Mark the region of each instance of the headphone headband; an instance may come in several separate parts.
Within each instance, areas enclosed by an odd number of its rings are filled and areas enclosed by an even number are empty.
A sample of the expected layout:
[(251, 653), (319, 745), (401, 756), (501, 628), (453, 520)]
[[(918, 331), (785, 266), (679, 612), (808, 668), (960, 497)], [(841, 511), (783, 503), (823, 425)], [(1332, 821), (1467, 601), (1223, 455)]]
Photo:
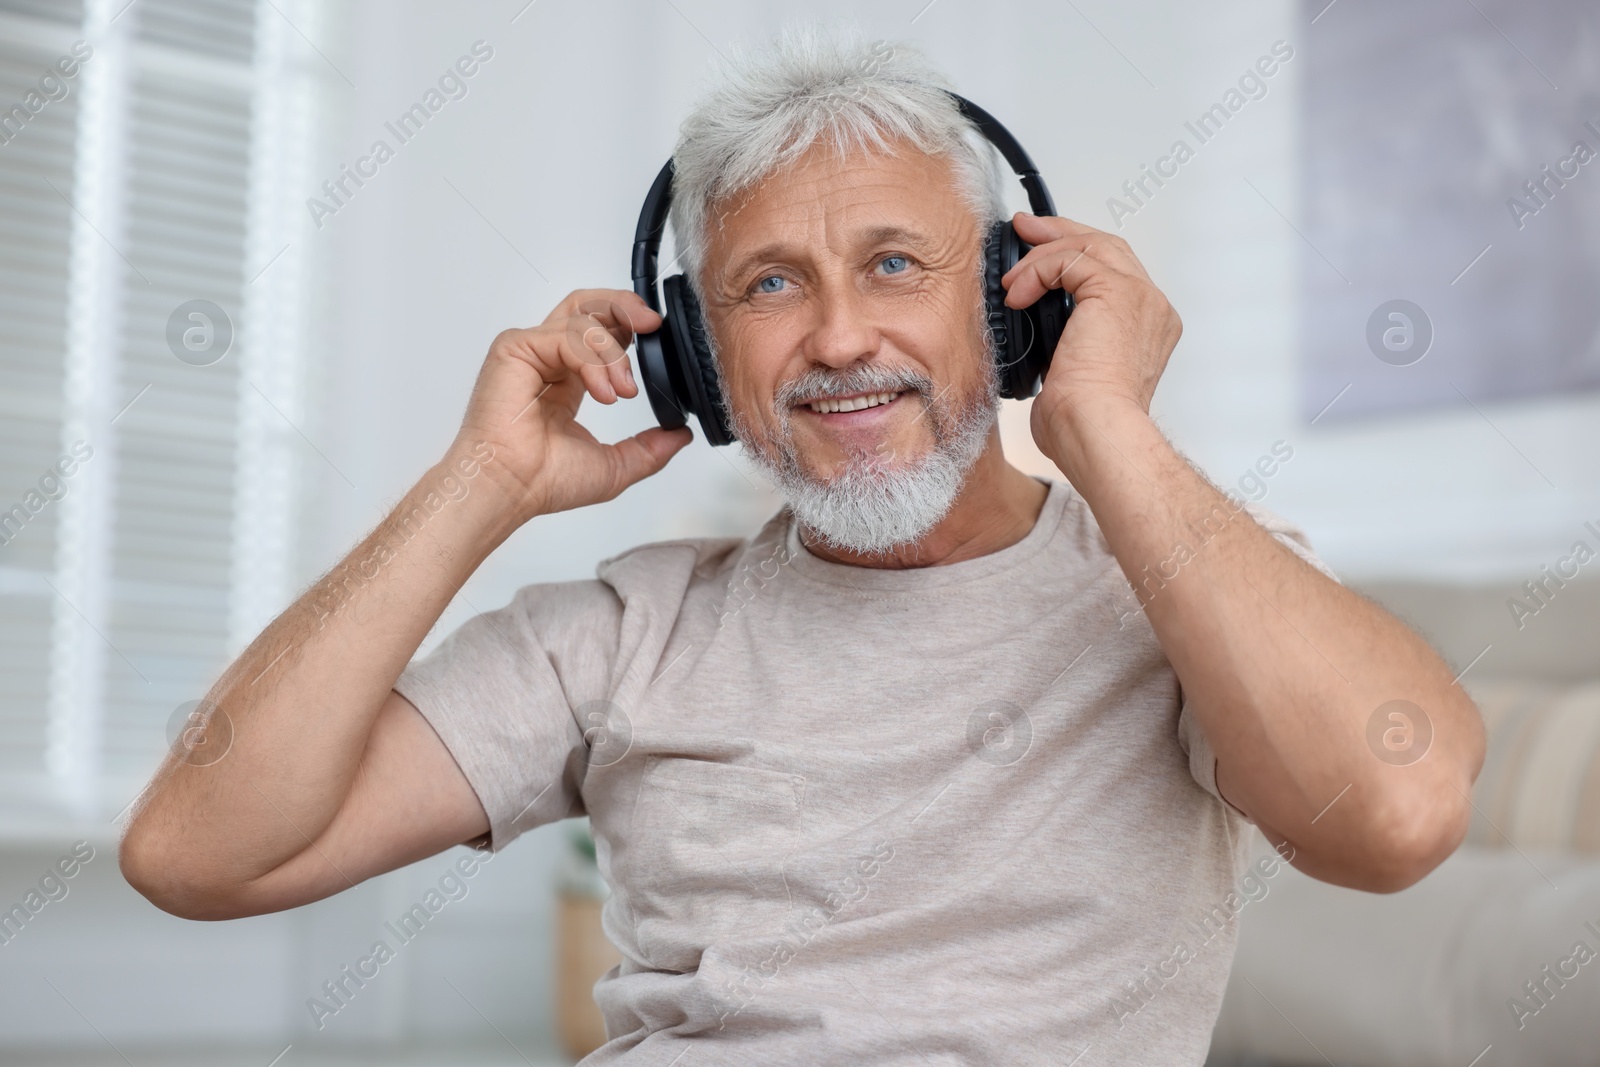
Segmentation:
[(1055, 215), (1053, 200), (1033, 161), (1017, 139), (995, 118), (979, 106), (952, 92), (947, 92), (956, 102), (962, 114), (976, 125), (985, 138), (995, 146), (1020, 180), (1026, 192), (1032, 213), (1036, 215)]
[(674, 162), (670, 157), (656, 177), (646, 197), (636, 229), (632, 259), (632, 277), (634, 290), (654, 311), (661, 312), (657, 296), (658, 258), (672, 197), (672, 184), (675, 171)]

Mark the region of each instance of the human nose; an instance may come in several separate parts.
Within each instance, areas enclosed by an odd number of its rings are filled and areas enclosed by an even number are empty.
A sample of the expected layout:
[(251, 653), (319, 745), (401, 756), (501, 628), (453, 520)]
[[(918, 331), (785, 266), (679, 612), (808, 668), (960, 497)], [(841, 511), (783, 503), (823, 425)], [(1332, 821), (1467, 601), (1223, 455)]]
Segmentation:
[(816, 322), (805, 345), (808, 356), (817, 363), (837, 368), (870, 358), (878, 351), (881, 339), (879, 331), (871, 315), (867, 299), (856, 287), (842, 280), (834, 280), (820, 287), (815, 305)]

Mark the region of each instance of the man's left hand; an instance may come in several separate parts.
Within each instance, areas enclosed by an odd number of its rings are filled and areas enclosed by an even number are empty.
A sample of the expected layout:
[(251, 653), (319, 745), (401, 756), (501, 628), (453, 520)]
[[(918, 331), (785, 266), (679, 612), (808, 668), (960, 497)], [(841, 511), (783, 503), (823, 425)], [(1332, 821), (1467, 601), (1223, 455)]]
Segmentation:
[(1051, 287), (1072, 292), (1076, 302), (1031, 413), (1034, 438), (1046, 456), (1059, 455), (1060, 434), (1077, 419), (1090, 416), (1100, 404), (1128, 402), (1147, 414), (1154, 389), (1182, 332), (1181, 319), (1123, 239), (1066, 218), (1017, 213), (1012, 220), (1019, 236), (1034, 247), (1002, 277), (1008, 307), (1029, 307)]

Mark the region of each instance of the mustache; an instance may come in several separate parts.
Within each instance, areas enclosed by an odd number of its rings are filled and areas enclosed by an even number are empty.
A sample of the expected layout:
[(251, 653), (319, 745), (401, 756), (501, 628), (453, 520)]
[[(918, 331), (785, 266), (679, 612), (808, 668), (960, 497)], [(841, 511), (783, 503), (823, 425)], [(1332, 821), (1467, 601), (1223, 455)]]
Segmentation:
[(908, 367), (891, 367), (869, 363), (837, 371), (815, 368), (780, 385), (774, 395), (774, 405), (781, 413), (799, 403), (869, 392), (899, 392), (914, 390), (925, 399), (932, 398), (935, 383), (927, 376)]

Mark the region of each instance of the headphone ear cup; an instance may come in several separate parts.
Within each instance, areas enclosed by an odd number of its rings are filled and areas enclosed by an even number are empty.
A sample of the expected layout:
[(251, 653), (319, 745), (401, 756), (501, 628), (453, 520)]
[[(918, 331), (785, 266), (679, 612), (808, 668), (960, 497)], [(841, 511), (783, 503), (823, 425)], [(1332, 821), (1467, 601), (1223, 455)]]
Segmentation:
[(1026, 399), (1036, 395), (1047, 371), (1073, 304), (1071, 296), (1059, 289), (1049, 289), (1031, 306), (1017, 310), (1005, 305), (1006, 290), (999, 280), (1033, 248), (1020, 238), (1009, 219), (993, 223), (985, 248), (985, 278), (986, 312), (995, 341), (995, 350), (1000, 396), (1009, 399)]
[(1010, 228), (1010, 222), (1001, 221), (993, 223), (984, 239), (984, 316), (989, 324), (989, 338), (994, 346), (995, 371), (1000, 377), (1000, 395), (1006, 395), (1006, 365), (1011, 362), (1011, 311), (1005, 305), (1005, 286), (1000, 285), (1000, 278), (1010, 267), (1000, 266), (1000, 251), (1005, 240), (1005, 230)]
[(654, 331), (637, 334), (635, 340), (636, 360), (647, 398), (659, 425), (668, 429), (684, 426), (689, 413), (686, 398), (680, 381), (676, 380), (676, 366), (678, 362), (668, 315), (663, 313), (663, 324)]
[(1003, 219), (989, 227), (989, 239), (984, 247), (984, 296), (986, 300), (990, 334), (995, 338), (995, 366), (1001, 395), (1009, 400), (1032, 395), (1027, 392), (1027, 357), (1034, 347), (1034, 323), (1030, 322), (1027, 311), (1005, 306), (1005, 288), (1000, 281), (1026, 250), (1010, 221)]
[(683, 406), (699, 418), (702, 431), (708, 443), (715, 446), (730, 444), (736, 439), (728, 419), (717, 373), (698, 301), (683, 275), (679, 274), (665, 278), (662, 288), (667, 322), (672, 334), (676, 353), (677, 376), (682, 384), (681, 394), (688, 402)]

